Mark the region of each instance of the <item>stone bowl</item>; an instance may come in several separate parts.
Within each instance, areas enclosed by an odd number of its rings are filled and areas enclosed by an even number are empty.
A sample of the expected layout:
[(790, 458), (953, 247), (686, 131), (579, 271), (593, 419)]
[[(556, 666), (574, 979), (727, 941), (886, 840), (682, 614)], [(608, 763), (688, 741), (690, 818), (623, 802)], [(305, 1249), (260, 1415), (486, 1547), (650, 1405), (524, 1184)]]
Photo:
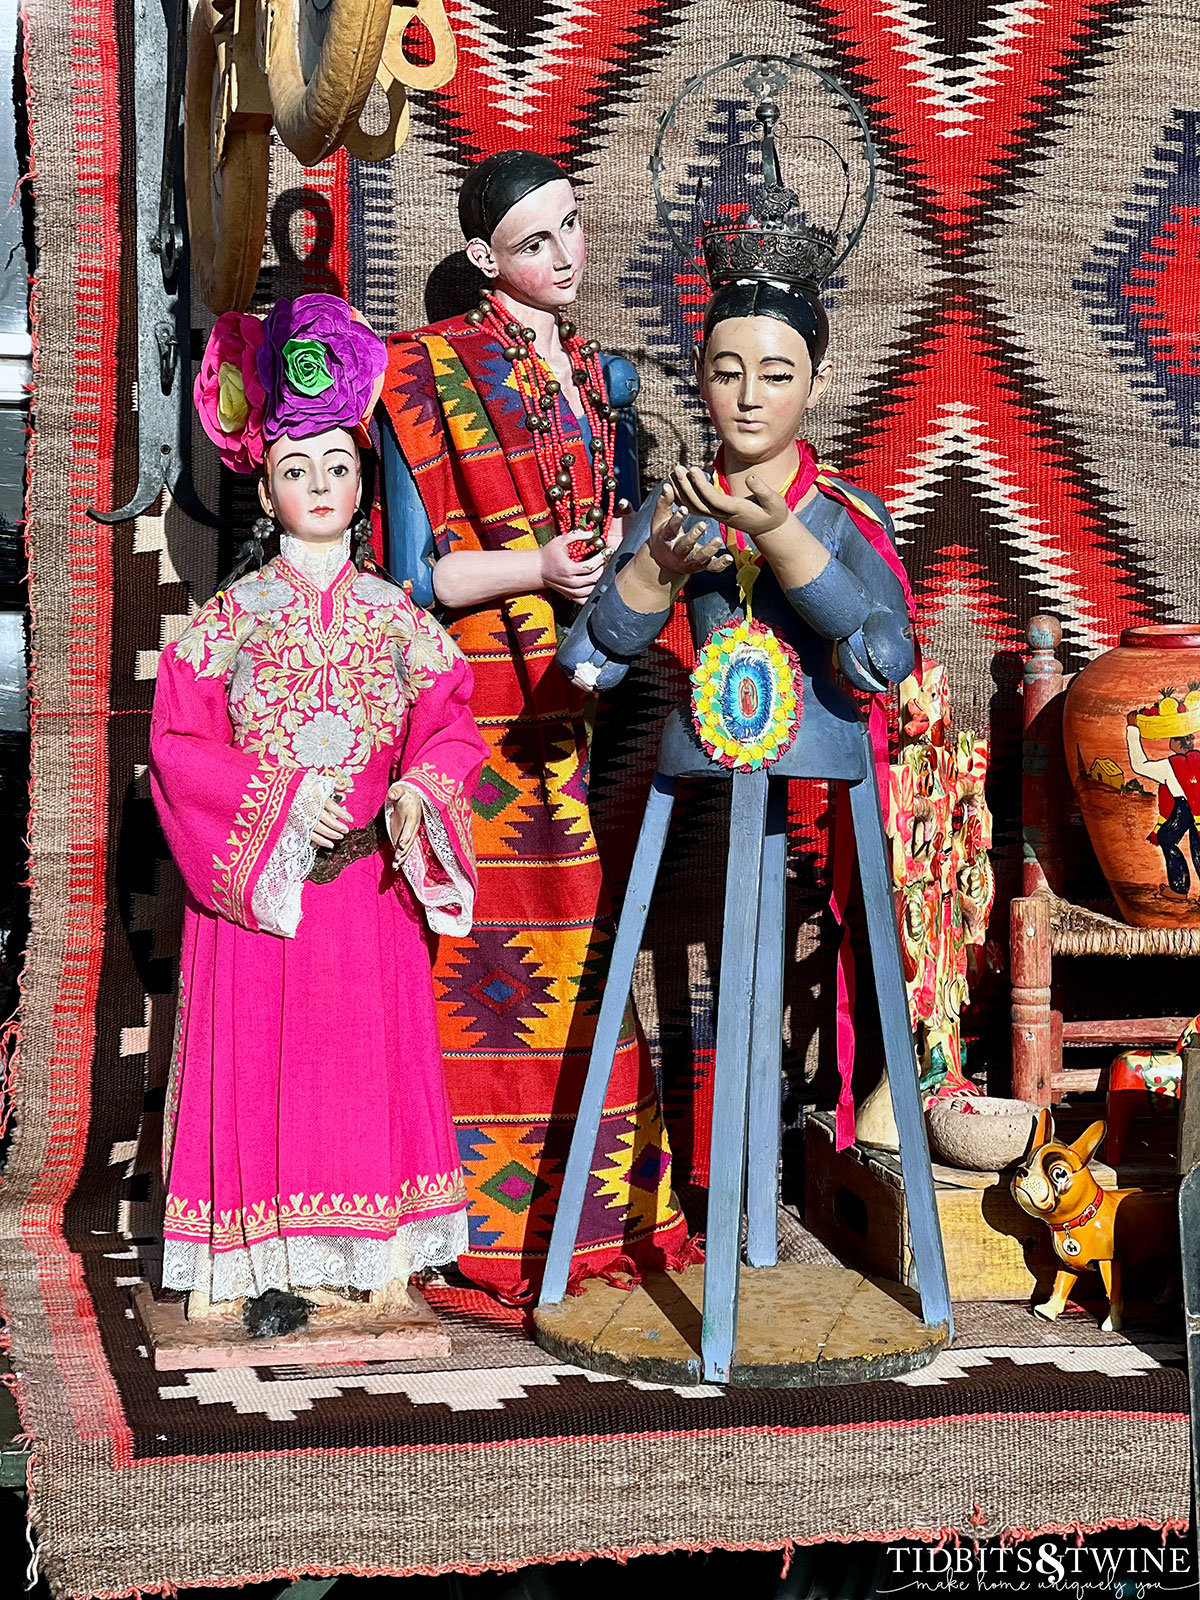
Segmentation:
[(926, 1114), (932, 1153), (938, 1161), (967, 1170), (986, 1172), (999, 1171), (1020, 1161), (1028, 1149), (1037, 1115), (1037, 1107), (1022, 1100), (976, 1096), (964, 1096), (934, 1103)]

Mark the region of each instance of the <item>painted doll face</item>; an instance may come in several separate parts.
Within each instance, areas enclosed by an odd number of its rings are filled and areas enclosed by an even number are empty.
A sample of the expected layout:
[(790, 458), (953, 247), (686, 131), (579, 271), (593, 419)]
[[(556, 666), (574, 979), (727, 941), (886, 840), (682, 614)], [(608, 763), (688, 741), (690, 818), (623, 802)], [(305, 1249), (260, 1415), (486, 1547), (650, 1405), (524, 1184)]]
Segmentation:
[(761, 316), (723, 320), (716, 325), (697, 361), (700, 390), (717, 433), (725, 447), (747, 466), (773, 461), (802, 433), (805, 414), (815, 405), (829, 382), (830, 364), (823, 362), (814, 377), (807, 345), (799, 333), (774, 317)]
[(586, 259), (585, 246), (578, 205), (570, 182), (565, 179), (541, 185), (512, 206), (499, 221), (489, 243), (477, 238), (467, 245), (467, 255), (485, 276), (519, 302), (544, 311), (556, 311), (574, 304)]
[(335, 428), (297, 442), (285, 436), (269, 445), (258, 492), (265, 511), (277, 519), (286, 533), (315, 545), (337, 542), (350, 524), (360, 500), (362, 488), (359, 452), (352, 435), (344, 429)]

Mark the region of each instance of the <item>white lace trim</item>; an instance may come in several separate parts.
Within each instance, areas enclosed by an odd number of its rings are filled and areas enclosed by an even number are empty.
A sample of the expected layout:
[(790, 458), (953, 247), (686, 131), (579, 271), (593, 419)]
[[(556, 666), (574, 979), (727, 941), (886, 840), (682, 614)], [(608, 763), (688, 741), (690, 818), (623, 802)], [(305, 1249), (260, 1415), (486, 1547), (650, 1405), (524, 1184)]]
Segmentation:
[[(438, 881), (432, 874), (424, 840), (420, 834), (400, 867), (418, 900), (426, 909), (428, 924), (434, 933), (460, 937), (472, 931), (474, 891), (458, 860), (440, 812), (416, 785), (404, 783), (403, 787), (418, 795), (422, 805), (424, 833), (429, 847), (449, 878), (449, 883)], [(391, 809), (389, 805), (386, 818), (390, 837)]]
[(163, 1262), (163, 1288), (178, 1290), (207, 1289), (212, 1301), (225, 1301), (262, 1293), (269, 1289), (323, 1288), (372, 1292), (424, 1270), (455, 1261), (469, 1247), (466, 1209), (454, 1213), (413, 1220), (401, 1226), (391, 1240), (313, 1235), (277, 1236), (243, 1248), (211, 1254), (208, 1246), (195, 1241), (165, 1240)]
[(280, 537), (280, 556), (291, 566), (322, 592), (328, 589), (349, 559), (350, 533), (347, 528), (339, 544), (332, 546), (316, 546), (283, 532)]
[(310, 770), (301, 782), (284, 827), (255, 887), (250, 908), (260, 930), (290, 938), (295, 936), (301, 918), (303, 885), (316, 859), (316, 851), (311, 842), (311, 831), (336, 787), (336, 777)]

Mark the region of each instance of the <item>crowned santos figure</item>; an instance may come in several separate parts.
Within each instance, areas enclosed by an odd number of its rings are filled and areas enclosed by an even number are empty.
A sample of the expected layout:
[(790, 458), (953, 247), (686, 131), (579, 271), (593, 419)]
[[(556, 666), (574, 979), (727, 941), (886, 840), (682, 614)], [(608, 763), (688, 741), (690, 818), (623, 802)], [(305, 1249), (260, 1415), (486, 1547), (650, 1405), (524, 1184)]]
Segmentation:
[[(392, 340), (382, 403), (384, 475), (395, 567), (413, 582), (415, 597), (443, 608), (446, 627), (475, 670), (475, 712), (489, 749), (475, 803), (480, 887), (471, 934), (442, 938), (436, 966), (439, 1024), (469, 1203), (470, 1243), (459, 1264), (473, 1279), (509, 1300), (527, 1300), (537, 1290), (612, 941), (610, 918), (588, 806), (589, 702), (554, 666), (559, 639), (621, 536), (620, 497), (638, 498), (630, 403), (638, 386), (632, 367), (579, 337), (570, 318), (586, 259), (579, 203), (565, 171), (541, 155), (513, 149), (478, 164), (463, 183), (458, 212), (469, 255), (489, 285), (476, 310)], [(592, 1181), (572, 1262), (575, 1276), (678, 1259), (686, 1229), (671, 1190), (670, 1158), (646, 1045), (628, 1008), (623, 1015)]]
[[(732, 810), (718, 1016), (704, 1306), (704, 1376), (726, 1382), (735, 1344), (735, 1312), (749, 1117), (748, 1259), (756, 1266), (775, 1262), (788, 779), (840, 780), (833, 878), (841, 913), (855, 855), (861, 871), (880, 1007), (897, 1111), (914, 1244), (928, 1323), (949, 1323), (949, 1309), (880, 813), (876, 768), (888, 758), (880, 696), (914, 668), (911, 598), (885, 506), (822, 468), (801, 429), (829, 383), (828, 322), (819, 286), (852, 245), (870, 207), (868, 186), (858, 229), (845, 241), (810, 221), (780, 176), (774, 133), (785, 74), (760, 66), (744, 78), (759, 128), (762, 187), (740, 219), (722, 205), (703, 227), (704, 269), (712, 289), (694, 358), (696, 378), (720, 445), (711, 474), (680, 465), (651, 493), (559, 650), (560, 663), (578, 685), (607, 691), (665, 626), (684, 584), (697, 654), (689, 703), (668, 718), (620, 928), (543, 1289), (543, 1304), (560, 1299), (578, 1192), (589, 1162), (594, 1099), (602, 1093), (611, 1026), (628, 986), (679, 778), (732, 779)], [(839, 1027), (839, 1144), (853, 1138), (852, 1027)], [(872, 699), (864, 719), (847, 687)]]

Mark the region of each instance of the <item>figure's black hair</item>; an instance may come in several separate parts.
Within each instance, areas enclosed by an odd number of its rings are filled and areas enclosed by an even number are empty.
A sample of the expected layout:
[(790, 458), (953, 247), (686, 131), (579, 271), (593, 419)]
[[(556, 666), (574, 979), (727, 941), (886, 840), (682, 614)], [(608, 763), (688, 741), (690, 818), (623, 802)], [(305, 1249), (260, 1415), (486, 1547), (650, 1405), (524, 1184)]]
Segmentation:
[(719, 323), (734, 319), (766, 316), (785, 323), (802, 337), (808, 349), (814, 374), (826, 352), (829, 335), (828, 318), (818, 293), (814, 290), (792, 287), (771, 280), (745, 279), (725, 283), (714, 292), (706, 311), (703, 333), (704, 344)]
[(461, 229), (467, 240), (478, 238), (489, 241), (503, 217), (521, 200), (537, 189), (554, 182), (570, 179), (568, 173), (550, 158), (528, 150), (517, 149), (498, 152), (472, 168), (463, 183), (458, 200), (458, 211)]

